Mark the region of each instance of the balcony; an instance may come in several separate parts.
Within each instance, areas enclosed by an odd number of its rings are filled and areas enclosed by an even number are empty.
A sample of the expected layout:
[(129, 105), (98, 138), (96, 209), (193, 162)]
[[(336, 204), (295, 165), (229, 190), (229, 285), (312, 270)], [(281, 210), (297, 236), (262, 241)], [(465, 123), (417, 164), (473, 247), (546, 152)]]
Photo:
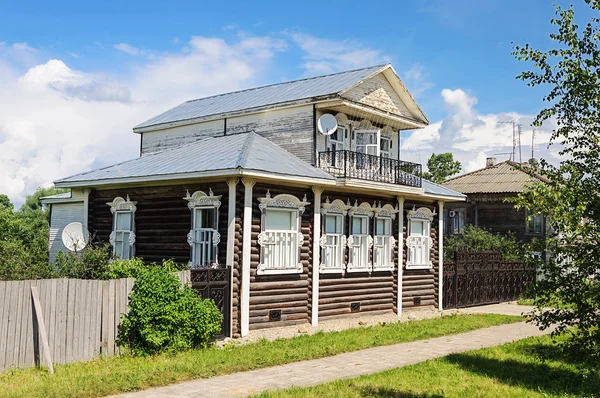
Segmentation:
[(337, 151), (328, 151), (319, 153), (318, 164), (321, 169), (337, 177), (346, 178), (352, 178), (376, 182), (389, 183), (413, 187), (422, 187), (422, 180), (421, 176), (422, 168), (420, 164), (403, 161), (372, 155), (345, 150), (339, 150)]

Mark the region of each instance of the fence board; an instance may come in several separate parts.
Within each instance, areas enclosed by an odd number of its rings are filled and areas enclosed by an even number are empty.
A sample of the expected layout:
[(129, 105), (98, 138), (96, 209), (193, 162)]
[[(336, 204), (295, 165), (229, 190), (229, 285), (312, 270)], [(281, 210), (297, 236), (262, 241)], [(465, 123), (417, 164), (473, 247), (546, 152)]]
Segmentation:
[(10, 364), (11, 367), (18, 366), (19, 354), (19, 350), (15, 348), (19, 347), (20, 340), (21, 334), (21, 326), (23, 311), (23, 299), (24, 281), (17, 281), (17, 293), (16, 299), (17, 303), (16, 310), (14, 333), (14, 336), (12, 344), (14, 346), (12, 352), (12, 356)]
[(33, 317), (29, 315), (32, 314), (32, 307), (33, 303), (31, 297), (31, 287), (36, 285), (35, 281), (28, 281), (25, 285), (27, 289), (29, 289), (29, 294), (24, 296), (24, 324), (21, 326), (25, 328), (22, 334), (24, 338), (24, 345), (20, 347), (21, 355), (19, 359), (19, 367), (29, 367), (34, 365), (33, 323)]
[(8, 313), (9, 285), (5, 283), (0, 283), (0, 332), (0, 373), (4, 368), (4, 354), (6, 346), (7, 333), (8, 329), (7, 320)]

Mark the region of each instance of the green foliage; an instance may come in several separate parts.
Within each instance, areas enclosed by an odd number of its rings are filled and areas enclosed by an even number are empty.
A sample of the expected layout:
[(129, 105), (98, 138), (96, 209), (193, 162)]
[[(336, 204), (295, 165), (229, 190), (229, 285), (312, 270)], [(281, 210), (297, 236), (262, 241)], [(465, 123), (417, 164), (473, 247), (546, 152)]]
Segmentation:
[(51, 277), (53, 271), (48, 262), (48, 222), (43, 210), (37, 210), (26, 212), (14, 211), (14, 207), (6, 195), (0, 195), (0, 279), (5, 280), (28, 279), (37, 279)]
[(109, 263), (112, 258), (112, 251), (109, 245), (89, 245), (77, 252), (59, 252), (54, 263), (57, 274), (57, 276), (68, 278), (89, 279), (109, 279), (105, 277), (109, 268)]
[(521, 261), (526, 258), (523, 246), (518, 243), (513, 234), (504, 235), (498, 234), (494, 234), (487, 230), (470, 225), (464, 228), (463, 233), (449, 236), (444, 239), (444, 260), (452, 260), (454, 256), (454, 251), (482, 252), (489, 251), (500, 252), (503, 258), (510, 260)]
[(433, 153), (427, 162), (428, 172), (423, 174), (423, 178), (436, 183), (439, 183), (452, 176), (460, 172), (462, 166), (459, 161), (455, 161), (452, 152), (437, 154)]
[(115, 259), (109, 263), (101, 279), (136, 278), (141, 271), (151, 267), (158, 267), (169, 272), (174, 272), (181, 271), (188, 268), (186, 264), (176, 263), (173, 259), (163, 260), (161, 264), (151, 263), (146, 265), (141, 258), (134, 258), (127, 260)]
[(204, 300), (189, 287), (181, 287), (181, 281), (169, 271), (156, 267), (150, 267), (138, 273), (130, 298), (129, 311), (123, 318), (119, 329), (118, 338), (119, 343), (125, 345), (136, 355), (145, 355), (154, 354), (165, 351), (179, 351), (186, 350), (196, 347), (206, 347), (214, 336), (220, 331), (222, 315), (212, 300)]
[[(566, 9), (556, 6), (556, 17), (550, 21), (557, 29), (550, 36), (556, 47), (544, 52), (526, 45), (515, 47), (514, 55), (517, 59), (533, 63), (534, 70), (522, 72), (518, 77), (532, 87), (539, 86), (549, 89), (543, 99), (549, 105), (536, 116), (535, 125), (548, 121), (557, 126), (551, 137), (551, 145), (558, 145), (562, 159), (558, 168), (542, 159), (536, 171), (550, 179), (547, 184), (535, 183), (516, 200), (516, 207), (549, 216), (550, 233), (544, 245), (549, 258), (547, 262), (538, 264), (543, 277), (534, 286), (535, 304), (539, 307), (532, 319), (543, 329), (556, 325), (555, 335), (566, 334), (572, 337), (565, 342), (568, 346), (581, 350), (589, 357), (600, 358), (600, 268), (597, 263), (600, 256), (600, 109), (600, 19), (595, 16), (581, 28), (576, 22), (573, 8)], [(594, 15), (600, 11), (600, 1), (585, 0)]]
[(61, 189), (53, 187), (46, 188), (40, 187), (31, 195), (27, 196), (25, 201), (21, 207), (20, 207), (19, 211), (24, 212), (29, 212), (44, 211), (44, 214), (49, 218), (49, 213), (48, 209), (44, 209), (40, 198), (45, 197), (55, 195), (55, 194), (67, 192), (67, 189)]

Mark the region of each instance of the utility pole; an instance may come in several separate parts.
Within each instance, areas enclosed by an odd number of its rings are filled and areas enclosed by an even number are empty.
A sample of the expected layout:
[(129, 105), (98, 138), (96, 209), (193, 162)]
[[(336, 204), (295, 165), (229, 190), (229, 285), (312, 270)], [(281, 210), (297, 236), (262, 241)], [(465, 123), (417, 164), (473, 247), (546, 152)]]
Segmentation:
[(535, 159), (534, 154), (534, 140), (536, 131), (537, 130), (533, 129), (532, 134), (531, 151), (531, 159)]

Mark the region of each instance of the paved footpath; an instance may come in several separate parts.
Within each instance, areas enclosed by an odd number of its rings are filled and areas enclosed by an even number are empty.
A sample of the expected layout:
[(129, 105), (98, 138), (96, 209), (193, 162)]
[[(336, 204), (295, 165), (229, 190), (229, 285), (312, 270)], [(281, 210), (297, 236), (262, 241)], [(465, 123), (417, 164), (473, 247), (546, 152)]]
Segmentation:
[(310, 386), (345, 378), (351, 378), (366, 374), (370, 374), (417, 363), (427, 360), (465, 351), (499, 345), (532, 336), (539, 336), (550, 332), (540, 332), (537, 327), (525, 322), (491, 327), (461, 334), (368, 349), (312, 360), (205, 379), (200, 379), (164, 387), (156, 388), (119, 396), (123, 398), (208, 397), (243, 397), (269, 390), (282, 389), (294, 386)]

